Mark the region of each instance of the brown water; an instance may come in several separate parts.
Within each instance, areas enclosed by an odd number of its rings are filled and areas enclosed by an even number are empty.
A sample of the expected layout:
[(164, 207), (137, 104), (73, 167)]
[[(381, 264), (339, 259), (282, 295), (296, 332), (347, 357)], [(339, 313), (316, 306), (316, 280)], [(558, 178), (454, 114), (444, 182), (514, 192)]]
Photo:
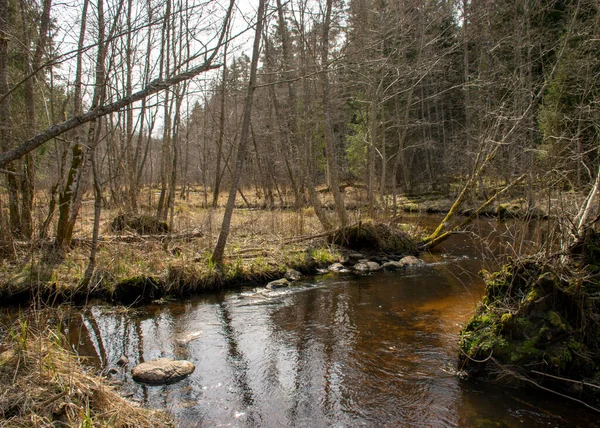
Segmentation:
[[(310, 278), (287, 289), (270, 293), (249, 289), (197, 297), (190, 300), (127, 310), (101, 305), (73, 313), (68, 332), (74, 346), (80, 354), (90, 356), (98, 367), (112, 368), (123, 353), (130, 359), (129, 367), (113, 377), (124, 382), (124, 389), (143, 404), (171, 411), (180, 426), (301, 427), (391, 426), (410, 427), (529, 427), (596, 426), (597, 416), (560, 399), (530, 391), (524, 392), (461, 379), (456, 373), (457, 335), (461, 324), (467, 320), (481, 296), (484, 286), (475, 273), (482, 268), (482, 248), (465, 235), (454, 238), (438, 253), (425, 256), (426, 266), (402, 272), (378, 272), (366, 275), (330, 274)], [(143, 386), (132, 381), (129, 373), (134, 364), (159, 357), (171, 357), (190, 360), (197, 367), (190, 377), (178, 383), (165, 386)], [(529, 233), (540, 233), (535, 226)], [(484, 221), (478, 227), (488, 228)]]

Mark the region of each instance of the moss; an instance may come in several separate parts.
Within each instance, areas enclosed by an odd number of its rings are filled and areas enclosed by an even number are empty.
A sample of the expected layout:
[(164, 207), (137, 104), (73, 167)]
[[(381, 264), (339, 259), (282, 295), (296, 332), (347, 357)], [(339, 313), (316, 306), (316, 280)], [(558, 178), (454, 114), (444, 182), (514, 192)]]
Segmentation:
[(547, 315), (548, 316), (548, 320), (552, 326), (559, 328), (561, 330), (566, 331), (567, 328), (561, 317), (557, 312), (553, 311), (549, 311)]
[[(589, 379), (600, 371), (600, 362), (597, 357), (600, 353), (600, 325), (596, 297), (587, 292), (598, 285), (598, 279), (589, 275), (587, 268), (572, 269), (572, 265), (547, 266), (533, 261), (519, 260), (504, 266), (497, 272), (481, 272), (487, 284), (485, 295), (473, 316), (461, 332), (459, 344), (462, 352), (459, 356), (459, 368), (474, 376), (499, 374), (498, 366), (507, 364), (525, 373), (535, 368), (559, 376), (567, 374), (570, 379)], [(489, 364), (495, 364), (491, 371)], [(560, 276), (552, 271), (560, 272)]]

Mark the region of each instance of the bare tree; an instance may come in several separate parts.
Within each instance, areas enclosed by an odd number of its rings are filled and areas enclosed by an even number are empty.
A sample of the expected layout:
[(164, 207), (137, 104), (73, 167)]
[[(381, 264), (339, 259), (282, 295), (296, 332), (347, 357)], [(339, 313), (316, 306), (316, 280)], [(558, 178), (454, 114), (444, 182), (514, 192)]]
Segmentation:
[(237, 157), (230, 190), (219, 236), (215, 248), (211, 257), (212, 261), (218, 265), (223, 265), (224, 251), (229, 233), (234, 206), (242, 171), (244, 165), (248, 143), (250, 136), (250, 126), (254, 93), (255, 89), (262, 30), (264, 24), (265, 4), (265, 0), (259, 0), (259, 3), (256, 20), (256, 27), (253, 46), (249, 80), (244, 107), (243, 119), (238, 148)]

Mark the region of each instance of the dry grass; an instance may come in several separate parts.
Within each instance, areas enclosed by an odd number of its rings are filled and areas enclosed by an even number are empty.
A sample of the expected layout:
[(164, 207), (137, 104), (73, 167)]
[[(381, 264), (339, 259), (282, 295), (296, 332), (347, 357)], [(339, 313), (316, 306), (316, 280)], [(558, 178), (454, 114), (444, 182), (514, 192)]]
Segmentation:
[(3, 387), (0, 393), (0, 427), (46, 427), (69, 426), (92, 427), (162, 427), (171, 425), (170, 420), (165, 413), (142, 408), (120, 396), (112, 386), (103, 378), (93, 375), (84, 368), (77, 357), (62, 346), (64, 339), (52, 329), (47, 326), (40, 330), (29, 327), (26, 321), (20, 321), (11, 328), (5, 338), (6, 342), (0, 345), (0, 383)]
[[(185, 292), (200, 291), (239, 278), (245, 280), (266, 280), (282, 274), (288, 266), (296, 268), (315, 262), (335, 261), (335, 251), (327, 252), (328, 247), (324, 239), (289, 243), (290, 239), (322, 233), (322, 229), (312, 209), (251, 209), (240, 207), (235, 210), (226, 252), (226, 269), (216, 277), (215, 266), (210, 264), (209, 259), (220, 229), (224, 208), (202, 208), (202, 192), (192, 192), (186, 200), (177, 199), (174, 211), (173, 235), (160, 239), (142, 238), (128, 232), (116, 236), (110, 229), (111, 220), (120, 213), (119, 209), (103, 210), (101, 222), (101, 239), (95, 273), (91, 283), (91, 290), (82, 290), (78, 288), (88, 263), (90, 238), (93, 219), (93, 203), (85, 200), (74, 235), (76, 244), (72, 251), (60, 258), (49, 257), (49, 248), (39, 243), (17, 247), (17, 257), (0, 260), (0, 296), (10, 296), (20, 293), (46, 296), (60, 294), (68, 298), (69, 294), (87, 292), (103, 295), (112, 293), (116, 285), (125, 280), (142, 277), (153, 277), (176, 295), (178, 286), (185, 283)], [(359, 210), (350, 212), (355, 221), (365, 215)], [(149, 214), (151, 209), (147, 206), (140, 208)], [(316, 255), (312, 249), (321, 249)]]

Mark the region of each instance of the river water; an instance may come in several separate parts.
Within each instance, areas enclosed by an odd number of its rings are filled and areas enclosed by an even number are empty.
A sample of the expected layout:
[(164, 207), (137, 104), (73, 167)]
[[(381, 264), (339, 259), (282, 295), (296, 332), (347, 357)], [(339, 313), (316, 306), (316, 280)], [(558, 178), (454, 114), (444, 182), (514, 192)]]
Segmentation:
[[(436, 253), (424, 255), (427, 265), (400, 272), (377, 272), (365, 275), (346, 274), (326, 274), (304, 280), (284, 290), (267, 293), (263, 290), (245, 289), (200, 296), (188, 300), (128, 309), (99, 305), (72, 312), (67, 331), (74, 348), (99, 368), (115, 367), (120, 355), (126, 355), (130, 361), (128, 366), (111, 377), (123, 383), (125, 392), (146, 406), (169, 410), (179, 426), (302, 427), (394, 426), (405, 427), (529, 427), (596, 426), (598, 417), (561, 399), (531, 391), (521, 391), (463, 379), (457, 373), (457, 333), (472, 313), (483, 292), (483, 283), (476, 274), (486, 263), (488, 253), (468, 235), (455, 237)], [(166, 386), (144, 386), (131, 381), (130, 370), (134, 365), (159, 357), (170, 357), (189, 360), (197, 366), (195, 372), (184, 381)], [(480, 222), (479, 227), (489, 235), (489, 223)], [(538, 226), (527, 229), (527, 234), (541, 233)], [(494, 243), (492, 252), (504, 252)]]

